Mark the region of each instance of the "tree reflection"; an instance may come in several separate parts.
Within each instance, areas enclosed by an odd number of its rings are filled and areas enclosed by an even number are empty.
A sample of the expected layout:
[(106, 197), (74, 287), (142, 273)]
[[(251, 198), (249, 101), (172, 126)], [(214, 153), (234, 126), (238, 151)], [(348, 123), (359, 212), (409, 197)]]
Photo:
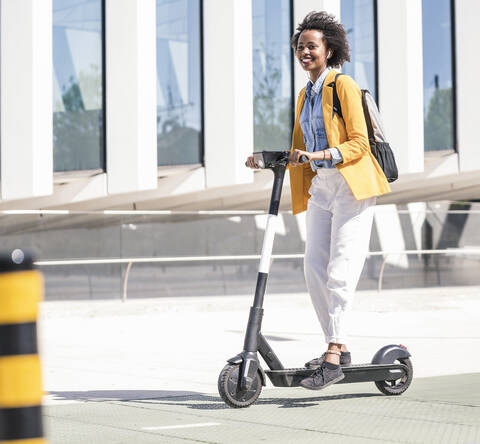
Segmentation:
[(157, 136), (158, 158), (158, 165), (169, 165), (192, 164), (201, 162), (200, 153), (201, 140), (199, 131), (186, 125), (184, 113), (187, 111), (176, 110), (170, 108), (163, 114), (158, 112), (157, 123), (158, 131)]
[(268, 150), (277, 149), (275, 150), (289, 149), (290, 145), (291, 123), (291, 102), (289, 98), (281, 97), (281, 72), (274, 62), (274, 56), (266, 54), (266, 66), (270, 68), (261, 76), (256, 76), (255, 80), (254, 97), (254, 141), (255, 151)]
[[(55, 104), (55, 111), (53, 115), (53, 135), (54, 171), (86, 170), (104, 168), (103, 131), (102, 84), (98, 66), (92, 65), (89, 73), (80, 72), (77, 82), (72, 76), (68, 87), (62, 86), (62, 101)], [(85, 101), (92, 106), (98, 105), (98, 109), (85, 109)]]
[(425, 118), (424, 132), (425, 150), (429, 151), (438, 150), (453, 149), (453, 143), (452, 88), (436, 88), (434, 93), (428, 105), (428, 112)]
[(184, 104), (180, 103), (174, 103), (173, 96), (169, 87), (168, 89), (168, 98), (166, 108), (157, 110), (157, 137), (158, 165), (169, 165), (192, 164), (201, 163), (201, 154), (200, 150), (201, 144), (200, 131), (188, 126), (186, 122), (188, 112), (196, 113), (195, 103)]

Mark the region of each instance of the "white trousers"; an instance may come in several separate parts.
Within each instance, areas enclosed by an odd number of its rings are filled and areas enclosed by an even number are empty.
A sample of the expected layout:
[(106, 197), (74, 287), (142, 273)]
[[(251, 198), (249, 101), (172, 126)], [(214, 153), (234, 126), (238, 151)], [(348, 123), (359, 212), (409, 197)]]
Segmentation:
[(328, 169), (320, 168), (312, 182), (306, 218), (306, 226), (307, 230), (304, 269), (307, 286), (327, 343), (345, 344), (347, 339), (348, 315), (353, 301), (353, 297), (368, 251), (376, 197), (360, 200), (356, 200), (345, 181), (336, 168)]

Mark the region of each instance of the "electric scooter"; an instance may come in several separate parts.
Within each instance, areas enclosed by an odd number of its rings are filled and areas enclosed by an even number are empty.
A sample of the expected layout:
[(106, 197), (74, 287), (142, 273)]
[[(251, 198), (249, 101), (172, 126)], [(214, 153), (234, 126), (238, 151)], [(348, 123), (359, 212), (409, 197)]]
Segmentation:
[[(284, 177), (289, 158), (289, 151), (265, 151), (252, 154), (259, 168), (273, 170), (274, 180), (263, 244), (253, 305), (250, 310), (243, 351), (230, 359), (220, 373), (218, 381), (219, 394), (226, 404), (233, 408), (249, 407), (257, 400), (268, 377), (273, 385), (279, 387), (300, 387), (300, 381), (313, 373), (316, 368), (285, 368), (260, 331), (263, 314), (263, 303), (270, 264), (277, 219)], [(341, 366), (345, 377), (336, 384), (373, 381), (378, 389), (386, 395), (400, 395), (408, 389), (413, 377), (413, 369), (409, 353), (405, 346), (393, 344), (384, 346), (376, 352), (371, 363), (346, 366)], [(263, 370), (259, 361), (258, 352), (270, 369)], [(307, 156), (301, 156), (300, 163), (308, 162)]]

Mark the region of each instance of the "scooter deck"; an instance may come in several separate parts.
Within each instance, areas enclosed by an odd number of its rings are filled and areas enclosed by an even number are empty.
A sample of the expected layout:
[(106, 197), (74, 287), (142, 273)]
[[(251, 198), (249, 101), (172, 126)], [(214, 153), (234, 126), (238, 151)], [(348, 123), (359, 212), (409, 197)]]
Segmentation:
[[(406, 375), (407, 367), (403, 364), (396, 363), (394, 364), (360, 364), (348, 366), (342, 366), (342, 370), (345, 376), (345, 378), (337, 383), (347, 383), (377, 381), (387, 381), (396, 380)], [(283, 387), (294, 387), (299, 386), (301, 380), (311, 375), (315, 370), (315, 368), (291, 368), (279, 370), (265, 370), (265, 374), (267, 375), (274, 386)]]

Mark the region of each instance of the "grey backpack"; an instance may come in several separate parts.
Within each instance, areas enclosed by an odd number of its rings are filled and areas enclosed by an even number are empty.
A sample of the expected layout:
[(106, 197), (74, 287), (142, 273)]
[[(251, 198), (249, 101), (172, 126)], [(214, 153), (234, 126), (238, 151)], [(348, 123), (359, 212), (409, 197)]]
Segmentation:
[[(392, 182), (398, 179), (398, 170), (393, 153), (388, 142), (384, 134), (383, 126), (378, 108), (373, 97), (368, 90), (362, 88), (362, 103), (368, 134), (370, 148), (372, 153), (382, 169), (386, 177), (388, 182)], [(327, 85), (333, 87), (333, 110), (337, 115), (343, 119), (341, 105), (336, 88), (336, 80), (343, 73), (337, 73), (333, 82)]]

